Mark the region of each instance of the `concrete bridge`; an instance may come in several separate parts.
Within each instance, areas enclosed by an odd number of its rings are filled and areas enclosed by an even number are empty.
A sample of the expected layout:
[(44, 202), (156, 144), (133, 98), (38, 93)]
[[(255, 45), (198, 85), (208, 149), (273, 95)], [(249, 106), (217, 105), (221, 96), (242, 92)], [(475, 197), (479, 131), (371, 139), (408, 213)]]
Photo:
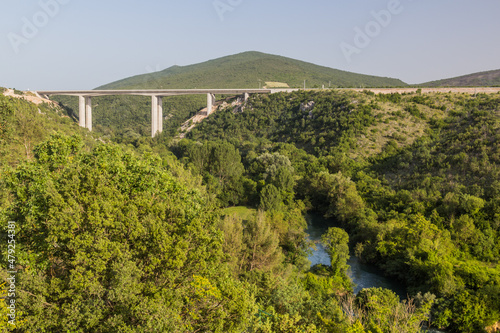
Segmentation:
[(56, 95), (65, 96), (79, 96), (79, 125), (92, 131), (92, 97), (115, 95), (124, 95), (151, 96), (152, 102), (151, 117), (152, 115), (152, 129), (151, 134), (152, 138), (163, 131), (163, 97), (184, 95), (203, 94), (207, 94), (207, 116), (213, 111), (213, 107), (215, 103), (215, 94), (230, 95), (243, 95), (246, 101), (250, 95), (255, 93), (266, 94), (274, 92), (268, 89), (172, 89), (140, 90), (137, 89), (133, 90), (84, 90), (80, 91), (76, 90), (72, 91), (36, 91), (40, 96), (52, 96)]

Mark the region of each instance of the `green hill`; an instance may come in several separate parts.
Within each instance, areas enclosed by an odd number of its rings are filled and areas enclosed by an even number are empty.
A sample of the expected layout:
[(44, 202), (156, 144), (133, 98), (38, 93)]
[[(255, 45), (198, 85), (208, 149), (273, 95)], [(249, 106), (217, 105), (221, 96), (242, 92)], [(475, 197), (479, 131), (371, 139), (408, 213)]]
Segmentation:
[(450, 86), (454, 87), (471, 86), (500, 86), (500, 70), (495, 70), (482, 72), (446, 79), (434, 81), (429, 82), (421, 84), (421, 86), (430, 87)]
[[(174, 66), (159, 72), (131, 77), (101, 86), (96, 89), (171, 88), (254, 88), (259, 87), (259, 81), (263, 87), (267, 81), (271, 84), (284, 83), (291, 87), (302, 87), (305, 79), (308, 88), (327, 86), (336, 87), (384, 87), (405, 86), (405, 82), (395, 79), (357, 74), (320, 66), (284, 57), (256, 52), (246, 52), (240, 54), (228, 56), (198, 64), (186, 66)], [(111, 136), (117, 135), (125, 141), (136, 140), (150, 133), (150, 98), (138, 96), (106, 96), (93, 99), (94, 130)], [(206, 98), (202, 96), (175, 96), (164, 99), (164, 133), (171, 136), (175, 134), (180, 125), (202, 108), (206, 106)], [(76, 98), (59, 96), (54, 98), (68, 107), (76, 117), (78, 113), (78, 102)]]
[(63, 133), (68, 135), (75, 134), (80, 135), (84, 140), (85, 144), (91, 147), (98, 136), (96, 133), (91, 133), (84, 129), (78, 126), (77, 120), (70, 117), (67, 110), (54, 103), (49, 101), (43, 102), (40, 98), (37, 104), (27, 100), (36, 96), (29, 92), (23, 92), (15, 90), (15, 96), (4, 96), (5, 88), (0, 88), (0, 168), (15, 165), (22, 161), (33, 159), (33, 149), (36, 145), (45, 140), (52, 134), (56, 132)]
[(246, 52), (224, 57), (197, 64), (186, 66), (174, 66), (159, 72), (135, 76), (121, 80), (99, 87), (98, 89), (152, 88), (255, 88), (259, 86), (259, 80), (264, 84), (268, 82), (281, 82), (286, 83), (291, 87), (303, 87), (304, 79), (308, 87), (332, 86), (337, 87), (384, 87), (405, 86), (405, 83), (397, 79), (365, 75), (338, 70), (280, 56), (256, 52)]

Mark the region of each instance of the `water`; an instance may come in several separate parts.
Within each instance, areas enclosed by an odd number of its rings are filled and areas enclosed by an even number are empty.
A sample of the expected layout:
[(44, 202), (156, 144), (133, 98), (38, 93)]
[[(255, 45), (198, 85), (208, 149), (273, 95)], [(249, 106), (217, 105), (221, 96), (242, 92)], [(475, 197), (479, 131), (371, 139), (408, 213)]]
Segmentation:
[[(384, 276), (380, 270), (370, 265), (362, 263), (357, 257), (351, 254), (350, 258), (347, 262), (350, 267), (348, 274), (355, 285), (354, 292), (356, 295), (362, 288), (380, 287), (392, 290), (402, 299), (406, 299), (407, 295), (404, 286)], [(309, 235), (309, 239), (316, 243), (316, 250), (307, 258), (311, 261), (311, 265), (320, 264), (330, 265), (330, 260), (323, 245), (319, 242), (322, 235), (326, 232), (329, 227), (335, 226), (334, 221), (326, 219), (319, 215), (313, 214), (308, 214), (306, 218), (308, 222), (308, 227), (307, 232)]]

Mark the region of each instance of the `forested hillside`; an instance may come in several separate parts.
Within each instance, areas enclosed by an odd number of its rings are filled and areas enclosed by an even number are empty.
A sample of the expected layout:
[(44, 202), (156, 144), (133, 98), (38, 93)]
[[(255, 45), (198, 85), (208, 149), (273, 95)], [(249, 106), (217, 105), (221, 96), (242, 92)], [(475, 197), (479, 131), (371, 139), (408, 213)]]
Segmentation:
[[(186, 66), (176, 66), (157, 72), (132, 77), (98, 87), (97, 89), (141, 89), (246, 88), (257, 88), (266, 86), (267, 82), (278, 82), (293, 87), (303, 87), (304, 79), (308, 88), (335, 87), (397, 87), (407, 85), (400, 80), (352, 73), (316, 65), (289, 58), (257, 52), (245, 52), (239, 54), (220, 58), (197, 64)], [(93, 98), (93, 112), (94, 128), (104, 134), (114, 135), (125, 141), (136, 139), (150, 132), (150, 98), (133, 96), (108, 96)], [(164, 113), (164, 131), (173, 136), (182, 123), (206, 106), (206, 96), (172, 96), (164, 99), (163, 105)], [(76, 117), (78, 114), (78, 101), (77, 97), (55, 96), (55, 100), (64, 104)]]
[[(188, 135), (192, 140), (228, 140), (241, 150), (250, 178), (255, 167), (266, 154), (282, 154), (290, 159), (295, 184), (294, 195), (309, 207), (341, 222), (349, 234), (351, 247), (359, 257), (380, 267), (406, 284), (410, 295), (429, 292), (436, 296), (432, 318), (435, 326), (461, 332), (482, 331), (486, 325), (500, 319), (500, 271), (498, 267), (500, 252), (499, 230), (500, 226), (500, 95), (479, 95), (475, 97), (461, 94), (403, 95), (375, 95), (371, 93), (332, 92), (328, 93), (297, 92), (252, 98), (243, 113), (233, 113), (230, 109), (218, 113), (199, 126)], [(286, 203), (289, 193), (270, 179), (255, 179), (257, 192), (264, 193), (270, 181), (278, 190), (276, 196)], [(311, 106), (314, 100), (314, 107), (307, 111), (303, 106)]]
[[(229, 107), (212, 115), (181, 140), (164, 135), (153, 140), (146, 135), (127, 138), (112, 130), (88, 133), (58, 108), (0, 96), (0, 118), (2, 163), (0, 167), (0, 216), (3, 234), (8, 235), (8, 221), (16, 221), (16, 297), (17, 331), (72, 332), (415, 332), (426, 326), (456, 332), (482, 332), (500, 320), (500, 168), (500, 95), (430, 94), (380, 95), (332, 90), (319, 92), (305, 91), (251, 97), (243, 108)], [(407, 286), (408, 298), (402, 301), (391, 289), (369, 288), (354, 294), (347, 261), (351, 254), (375, 266)], [(307, 258), (313, 244), (307, 239), (305, 212), (321, 213), (332, 223), (322, 239), (331, 264), (311, 266)], [(0, 302), (1, 318), (7, 318), (9, 297)], [(5, 263), (9, 253), (4, 238), (1, 255)], [(16, 330), (5, 321), (0, 320), (1, 330)], [(2, 279), (8, 274), (4, 266)]]
[(263, 86), (268, 82), (282, 82), (291, 87), (302, 87), (305, 79), (308, 88), (319, 88), (323, 85), (335, 87), (396, 87), (407, 85), (400, 80), (391, 78), (372, 76), (343, 71), (276, 55), (267, 54), (259, 52), (244, 52), (239, 54), (224, 57), (197, 64), (185, 66), (174, 66), (162, 71), (135, 76), (104, 85), (97, 89), (156, 88), (168, 89), (193, 88), (259, 88), (259, 80)]
[[(19, 98), (7, 97), (3, 95), (3, 88), (0, 88), (0, 167), (11, 165), (16, 165), (20, 160), (33, 159), (33, 150), (35, 146), (44, 140), (48, 139), (51, 133), (58, 131), (69, 133), (77, 133), (84, 138), (86, 145), (92, 146), (93, 142), (92, 135), (80, 127), (65, 109), (52, 104), (45, 103), (37, 104), (28, 101), (23, 98)], [(24, 92), (18, 91), (18, 97), (23, 96)]]

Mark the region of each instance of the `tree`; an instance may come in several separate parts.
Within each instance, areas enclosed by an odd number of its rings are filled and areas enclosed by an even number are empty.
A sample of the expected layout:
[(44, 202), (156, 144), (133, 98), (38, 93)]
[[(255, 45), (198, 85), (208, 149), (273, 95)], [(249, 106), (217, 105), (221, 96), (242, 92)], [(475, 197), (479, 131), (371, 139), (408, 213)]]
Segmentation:
[(326, 233), (322, 235), (321, 240), (325, 247), (327, 252), (330, 257), (331, 266), (334, 276), (345, 276), (348, 268), (347, 261), (349, 258), (349, 236), (344, 230), (339, 228), (332, 227), (327, 229)]
[(265, 212), (259, 211), (246, 225), (244, 236), (247, 251), (246, 260), (247, 270), (250, 271), (254, 270), (267, 271), (271, 270), (278, 265), (282, 261), (283, 257), (279, 243), (279, 238), (276, 232), (272, 230), (270, 225), (266, 222)]
[(188, 160), (195, 168), (197, 172), (204, 175), (205, 184), (209, 185), (209, 190), (216, 193), (224, 205), (232, 204), (237, 204), (242, 196), (243, 189), (243, 185), (241, 180), (244, 169), (239, 151), (231, 143), (224, 141), (212, 142), (210, 141), (203, 144), (185, 142), (181, 144), (181, 149), (185, 149), (185, 154)]
[(33, 142), (36, 138), (40, 137), (42, 133), (42, 124), (40, 119), (36, 113), (37, 111), (32, 108), (27, 108), (27, 110), (17, 110), (17, 130), (23, 145), (25, 149), (26, 158), (30, 159), (33, 148), (32, 146)]
[(220, 221), (219, 226), (222, 231), (224, 235), (224, 238), (222, 246), (224, 252), (227, 256), (231, 267), (233, 268), (233, 272), (237, 273), (241, 270), (244, 263), (244, 259), (246, 247), (243, 237), (243, 232), (244, 228), (242, 219), (235, 215), (226, 216)]
[(260, 196), (260, 208), (266, 211), (271, 210), (279, 210), (282, 203), (282, 201), (281, 196), (279, 191), (274, 185), (270, 184), (267, 184), (262, 190)]
[(158, 331), (242, 331), (255, 309), (253, 300), (244, 284), (233, 279), (222, 261), (221, 235), (215, 227), (216, 217), (206, 196), (198, 190), (186, 187), (166, 170), (157, 156), (147, 155), (139, 158), (112, 145), (100, 145), (88, 152), (82, 149), (79, 138), (56, 135), (35, 148), (35, 161), (21, 165), (8, 175), (8, 183), (13, 199), (7, 218), (18, 223), (19, 263), (22, 267), (18, 274), (19, 305), (25, 312), (27, 331), (108, 331), (135, 332)]
[(466, 290), (464, 290), (455, 297), (452, 307), (453, 318), (452, 321), (452, 327), (459, 332), (468, 333), (484, 331), (486, 318), (486, 308), (484, 300), (473, 294), (472, 295)]
[(344, 221), (348, 221), (356, 217), (363, 215), (365, 206), (364, 202), (360, 195), (358, 194), (355, 183), (349, 178), (345, 177), (340, 172), (331, 176), (331, 187), (328, 194), (328, 197), (330, 201), (330, 206), (327, 215), (331, 216), (335, 216)]
[(9, 134), (9, 119), (14, 112), (13, 108), (6, 98), (0, 92), (0, 144), (4, 144), (5, 140)]
[(332, 174), (324, 171), (318, 173), (312, 178), (309, 190), (309, 195), (314, 205), (328, 217), (336, 217), (343, 221), (348, 221), (356, 217), (363, 216), (365, 205), (363, 200), (357, 191), (355, 183), (349, 178), (342, 175), (342, 173)]
[(354, 302), (356, 305), (352, 312), (354, 316), (362, 319), (365, 328), (372, 332), (407, 333), (419, 332), (424, 321), (428, 320), (430, 313), (430, 309), (435, 299), (429, 293), (419, 298), (419, 304), (416, 304), (414, 299), (410, 299), (400, 302), (398, 296), (390, 290), (382, 288), (368, 288), (362, 290), (357, 294)]
[(276, 152), (272, 154), (268, 153), (265, 153), (257, 157), (255, 161), (250, 168), (250, 172), (255, 174), (262, 178), (267, 184), (272, 184), (283, 194), (289, 193), (293, 195), (293, 190), (295, 183), (293, 176), (294, 174), (294, 169), (292, 166), (289, 158)]

